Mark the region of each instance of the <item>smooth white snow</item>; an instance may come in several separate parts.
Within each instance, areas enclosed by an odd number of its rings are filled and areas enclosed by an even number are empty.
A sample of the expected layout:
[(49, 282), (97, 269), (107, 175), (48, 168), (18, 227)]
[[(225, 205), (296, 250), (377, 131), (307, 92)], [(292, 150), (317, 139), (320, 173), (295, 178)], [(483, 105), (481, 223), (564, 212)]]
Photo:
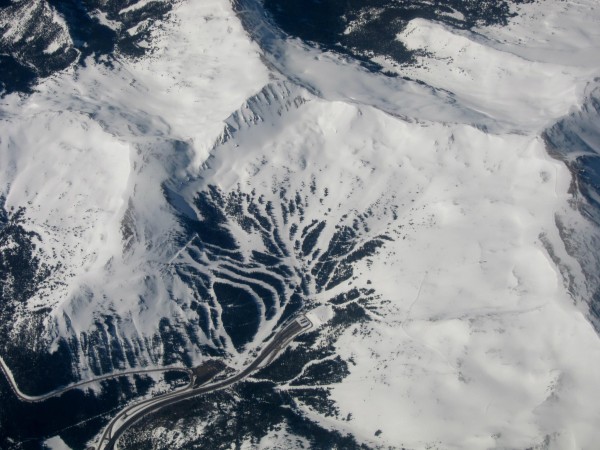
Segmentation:
[(58, 436), (55, 436), (51, 438), (44, 441), (44, 445), (51, 450), (71, 450), (71, 447), (67, 446), (62, 439)]

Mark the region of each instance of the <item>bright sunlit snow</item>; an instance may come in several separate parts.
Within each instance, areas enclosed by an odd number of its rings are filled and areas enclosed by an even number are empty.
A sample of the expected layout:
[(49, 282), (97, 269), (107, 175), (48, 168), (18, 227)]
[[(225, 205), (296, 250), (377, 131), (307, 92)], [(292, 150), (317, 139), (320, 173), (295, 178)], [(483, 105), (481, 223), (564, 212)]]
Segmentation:
[[(114, 317), (118, 341), (135, 349), (136, 358), (125, 365), (160, 366), (168, 351), (160, 339), (160, 320), (167, 317), (181, 331), (201, 314), (191, 307), (199, 295), (178, 269), (190, 267), (205, 277), (242, 278), (228, 252), (210, 254), (180, 220), (208, 220), (211, 214), (194, 203), (199, 193), (212, 189), (246, 198), (222, 209), (233, 216), (262, 208), (268, 212), (273, 240), (282, 247), (282, 263), (312, 277), (306, 282), (308, 313), (325, 344), (328, 326), (336, 319), (331, 299), (353, 289), (375, 290), (366, 310), (370, 320), (354, 324), (335, 338), (335, 354), (349, 362), (349, 376), (327, 387), (340, 414), (332, 417), (299, 400), (298, 407), (307, 418), (374, 448), (457, 449), (507, 448), (593, 449), (600, 438), (600, 340), (587, 316), (591, 293), (586, 274), (561, 237), (560, 223), (568, 223), (571, 233), (584, 232), (590, 224), (573, 205), (572, 175), (564, 163), (550, 156), (541, 133), (582, 104), (591, 84), (600, 74), (600, 8), (591, 0), (575, 3), (549, 0), (524, 4), (509, 25), (461, 32), (434, 21), (415, 19), (396, 36), (409, 50), (421, 50), (416, 64), (400, 65), (376, 55), (374, 59), (407, 79), (368, 71), (348, 58), (285, 37), (267, 21), (261, 23), (260, 8), (242, 11), (260, 43), (252, 40), (227, 0), (181, 1), (150, 33), (150, 54), (137, 59), (122, 58), (107, 65), (88, 57), (85, 67), (73, 67), (43, 80), (32, 95), (10, 94), (0, 102), (0, 192), (10, 213), (24, 207), (23, 228), (36, 233), (35, 252), (53, 271), (28, 303), (19, 305), (15, 328), (26, 327), (29, 312), (48, 308), (45, 333), (50, 350), (62, 339), (92, 333), (106, 317)], [(200, 346), (224, 342), (227, 364), (240, 369), (277, 326), (285, 308), (278, 303), (270, 317), (264, 306), (257, 306), (259, 330), (241, 351), (220, 318), (174, 346), (195, 364), (207, 359)], [(381, 239), (378, 252), (354, 262), (354, 274), (337, 284), (331, 275), (319, 286), (319, 263), (339, 227), (358, 224), (357, 246)], [(232, 219), (225, 225), (246, 258), (271, 250), (258, 231)], [(300, 448), (311, 445), (285, 425), (266, 434), (258, 448)], [(156, 428), (153, 435), (167, 447), (185, 448), (187, 434), (201, 433), (200, 421), (197, 430)], [(75, 371), (80, 378), (93, 376), (97, 350), (80, 342)], [(310, 252), (299, 249), (293, 238), (304, 226), (325, 221)], [(244, 269), (259, 274), (258, 287), (274, 292), (262, 265)], [(283, 205), (298, 197), (303, 209), (294, 216)], [(295, 392), (309, 387), (285, 382), (274, 389)], [(46, 49), (50, 53), (71, 42), (65, 36)], [(205, 308), (216, 316), (224, 315), (225, 307), (217, 304)], [(48, 448), (63, 448), (59, 437), (46, 441)], [(143, 0), (121, 10), (128, 13), (149, 3)], [(17, 27), (1, 39), (21, 38)], [(293, 272), (287, 281), (301, 285), (301, 277)]]

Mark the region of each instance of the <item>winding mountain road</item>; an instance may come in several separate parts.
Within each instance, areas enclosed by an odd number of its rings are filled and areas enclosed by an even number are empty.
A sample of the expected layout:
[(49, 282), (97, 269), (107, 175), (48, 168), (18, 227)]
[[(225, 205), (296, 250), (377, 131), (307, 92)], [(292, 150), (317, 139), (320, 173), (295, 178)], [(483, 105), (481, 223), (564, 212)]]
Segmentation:
[(203, 386), (194, 387), (194, 380), (184, 389), (140, 402), (122, 410), (106, 427), (95, 450), (111, 450), (118, 448), (117, 441), (127, 428), (148, 414), (153, 413), (172, 405), (189, 399), (193, 397), (226, 388), (243, 379), (259, 368), (267, 365), (298, 335), (311, 328), (312, 324), (306, 316), (300, 314), (292, 320), (274, 336), (270, 342), (255, 359), (243, 370), (227, 379)]
[(171, 367), (152, 369), (143, 369), (117, 372), (69, 385), (38, 396), (27, 395), (20, 390), (12, 373), (2, 357), (0, 357), (0, 369), (8, 381), (13, 392), (19, 400), (30, 403), (38, 403), (54, 397), (58, 397), (68, 391), (84, 387), (86, 385), (111, 379), (139, 374), (143, 374), (165, 372), (186, 372), (190, 378), (190, 385), (193, 380), (193, 370), (185, 367)]
[(19, 388), (10, 369), (0, 356), (0, 369), (8, 381), (15, 396), (24, 402), (35, 403), (59, 396), (68, 391), (79, 388), (92, 383), (125, 376), (162, 372), (185, 372), (190, 376), (190, 383), (185, 387), (173, 392), (139, 402), (128, 407), (123, 410), (109, 422), (96, 446), (96, 450), (113, 450), (117, 445), (117, 441), (127, 428), (148, 414), (156, 412), (168, 406), (184, 401), (193, 397), (226, 388), (243, 379), (256, 370), (271, 363), (276, 356), (297, 336), (312, 327), (310, 320), (304, 315), (298, 315), (277, 333), (273, 336), (271, 340), (256, 358), (242, 371), (226, 379), (206, 385), (195, 386), (196, 377), (194, 369), (179, 367), (169, 367), (157, 369), (143, 369), (113, 373), (64, 387), (39, 396), (33, 396), (23, 393)]

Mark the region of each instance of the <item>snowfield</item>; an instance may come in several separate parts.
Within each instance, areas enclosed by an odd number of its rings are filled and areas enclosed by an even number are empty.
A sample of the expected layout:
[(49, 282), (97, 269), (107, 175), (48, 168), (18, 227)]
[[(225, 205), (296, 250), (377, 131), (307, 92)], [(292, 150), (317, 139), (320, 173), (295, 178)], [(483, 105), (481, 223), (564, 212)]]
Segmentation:
[[(76, 356), (71, 368), (78, 379), (131, 366), (161, 366), (167, 363), (200, 364), (213, 351), (238, 370), (285, 319), (295, 298), (302, 298), (303, 309), (317, 327), (314, 344), (303, 340), (293, 345), (314, 349), (331, 345), (335, 352), (308, 362), (294, 378), (275, 384), (274, 390), (295, 395), (318, 386), (328, 391), (336, 413), (326, 413), (299, 395), (294, 406), (303, 417), (371, 448), (450, 449), (594, 449), (600, 437), (600, 339), (589, 318), (594, 286), (577, 252), (596, 252), (589, 239), (574, 249), (564, 234), (596, 234), (593, 224), (574, 205), (573, 175), (563, 162), (550, 156), (542, 133), (569, 114), (577, 114), (600, 74), (600, 9), (593, 0), (563, 2), (551, 0), (522, 4), (508, 27), (486, 27), (470, 33), (418, 18), (396, 36), (411, 50), (422, 50), (416, 64), (401, 65), (377, 56), (376, 60), (408, 79), (370, 72), (351, 60), (287, 38), (262, 16), (259, 3), (236, 14), (228, 0), (180, 1), (151, 34), (149, 55), (138, 59), (92, 60), (43, 80), (32, 95), (12, 94), (0, 99), (0, 197), (10, 218), (22, 207), (21, 226), (33, 236), (33, 252), (50, 270), (31, 297), (16, 306), (12, 334), (25, 333), (32, 313), (44, 311), (42, 343), (50, 353), (65, 339)], [(301, 448), (316, 444), (283, 421), (256, 441), (242, 435), (243, 448)], [(159, 448), (187, 448), (210, 423), (201, 420), (174, 430), (161, 425), (150, 431)], [(334, 382), (303, 383), (312, 365), (337, 358), (344, 360), (349, 373)], [(233, 322), (228, 318), (241, 305), (228, 302), (233, 293), (255, 305), (256, 325), (241, 312)], [(351, 304), (365, 316), (336, 329)], [(57, 436), (45, 442), (52, 448), (68, 448)], [(0, 249), (7, 252), (17, 243), (3, 240)], [(107, 336), (94, 346), (92, 336)], [(102, 344), (112, 349), (102, 356)]]
[[(359, 266), (359, 276), (314, 298), (323, 303), (352, 286), (374, 287), (384, 301), (370, 323), (352, 326), (336, 344), (336, 353), (353, 362), (350, 376), (331, 388), (341, 420), (325, 419), (307, 407), (306, 415), (373, 445), (414, 448), (527, 448), (548, 441), (560, 448), (592, 448), (596, 433), (593, 423), (600, 418), (594, 384), (599, 374), (597, 335), (585, 317), (584, 304), (577, 307), (548, 251), (573, 264), (575, 276), (582, 277), (560, 240), (554, 214), (568, 214), (570, 174), (564, 165), (548, 156), (540, 137), (511, 134), (491, 135), (471, 127), (428, 123), (410, 124), (371, 108), (313, 99), (288, 116), (238, 134), (230, 155), (221, 149), (209, 179), (225, 180), (224, 190), (239, 185), (268, 197), (282, 182), (287, 190), (303, 190), (295, 186), (315, 175), (317, 188), (331, 191), (322, 204), (304, 213), (315, 220), (335, 210), (354, 213), (383, 205), (396, 207), (396, 220), (381, 211), (367, 224), (373, 233), (389, 232), (395, 241), (388, 242), (377, 257)], [(271, 162), (257, 169), (258, 161)]]

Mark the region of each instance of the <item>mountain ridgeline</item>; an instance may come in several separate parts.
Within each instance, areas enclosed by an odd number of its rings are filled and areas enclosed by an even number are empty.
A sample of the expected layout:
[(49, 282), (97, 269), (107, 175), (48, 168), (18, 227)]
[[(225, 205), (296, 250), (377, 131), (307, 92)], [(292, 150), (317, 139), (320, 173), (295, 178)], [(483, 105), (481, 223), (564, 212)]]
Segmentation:
[(352, 1), (342, 0), (292, 0), (286, 1), (266, 0), (263, 5), (281, 28), (287, 33), (319, 46), (341, 52), (362, 60), (368, 67), (377, 70), (382, 68), (370, 61), (373, 56), (384, 56), (398, 63), (411, 62), (413, 53), (395, 38), (411, 19), (420, 18), (438, 21), (460, 29), (470, 29), (477, 26), (496, 25), (506, 25), (509, 19), (516, 14), (509, 6), (515, 3), (525, 3), (532, 0), (475, 1), (471, 0), (432, 1), (404, 0), (391, 2), (384, 0)]
[(153, 23), (165, 15), (172, 7), (172, 1), (161, 1), (139, 2), (135, 0), (34, 0), (0, 2), (0, 59), (3, 69), (0, 73), (0, 95), (15, 92), (29, 92), (40, 78), (47, 77), (74, 64), (86, 64), (86, 59), (91, 56), (97, 61), (101, 60), (108, 64), (117, 53), (132, 57), (140, 57), (148, 50), (142, 43), (147, 37)]
[[(581, 106), (565, 114), (590, 71), (585, 48), (558, 47), (544, 31), (523, 29), (544, 20), (556, 28), (555, 15), (580, 6), (552, 3), (552, 18), (528, 0), (364, 0), (208, 0), (0, 0), (0, 280), (0, 354), (23, 392), (33, 396), (100, 375), (143, 368), (219, 366), (218, 378), (240, 373), (296, 315), (305, 313), (312, 329), (295, 337), (274, 360), (231, 386), (169, 406), (136, 422), (120, 437), (123, 448), (422, 448), (561, 448), (560, 439), (590, 438), (572, 424), (595, 418), (588, 391), (596, 380), (577, 364), (593, 353), (600, 322), (600, 82), (590, 81)], [(137, 375), (97, 383), (36, 405), (17, 401), (6, 379), (0, 380), (0, 448), (36, 450), (56, 436), (75, 450), (90, 446), (117, 410), (135, 400), (184, 385), (181, 377)], [(576, 37), (582, 30), (574, 21), (564, 25)], [(574, 59), (564, 66), (552, 59), (569, 54)], [(554, 429), (557, 417), (565, 417), (560, 433)], [(544, 111), (526, 124), (529, 111)]]
[[(334, 356), (334, 344), (344, 329), (378, 318), (380, 296), (366, 283), (361, 268), (393, 239), (389, 233), (370, 224), (384, 220), (392, 224), (399, 218), (395, 208), (376, 201), (364, 210), (351, 210), (339, 217), (331, 208), (330, 187), (323, 186), (315, 172), (297, 185), (291, 183), (289, 168), (283, 168), (283, 178), (260, 192), (239, 183), (226, 190), (197, 178), (175, 192), (173, 183), (166, 182), (163, 187), (164, 198), (171, 208), (182, 231), (171, 238), (180, 249), (145, 276), (146, 293), (125, 300), (145, 309), (146, 296), (159, 295), (160, 286), (167, 286), (168, 300), (180, 313), (156, 317), (157, 332), (148, 336), (137, 331), (130, 316), (111, 311), (95, 314), (92, 328), (78, 333), (71, 322), (77, 319), (66, 314), (51, 319), (62, 325), (51, 326), (48, 335), (48, 310), (26, 308), (37, 292), (52, 288), (46, 277), (55, 269), (44, 263), (42, 238), (20, 226), (20, 212), (2, 210), (0, 262), (3, 279), (12, 281), (3, 285), (0, 313), (5, 319), (17, 313), (28, 320), (16, 324), (7, 319), (2, 322), (2, 353), (24, 392), (38, 394), (80, 379), (82, 373), (98, 375), (135, 367), (178, 365), (192, 366), (199, 356), (228, 360), (248, 353), (296, 314), (316, 306), (315, 295), (326, 300), (335, 315), (330, 327), (301, 339), (300, 344), (259, 375), (266, 385), (243, 384), (223, 400), (225, 406), (240, 408), (240, 398), (247, 402), (264, 390), (271, 392), (275, 382), (296, 385), (279, 405), (264, 409), (265, 420), (276, 423), (280, 409), (294, 406), (297, 401), (307, 402), (326, 415), (337, 415), (335, 404), (329, 398), (329, 390), (321, 387), (347, 376), (349, 362)], [(293, 113), (308, 103), (300, 90), (280, 81), (267, 86), (226, 120), (222, 134), (211, 152), (217, 156), (223, 147), (236, 150), (239, 135), (268, 126), (271, 120)], [(353, 439), (324, 429), (306, 419), (296, 407), (289, 417), (289, 424), (311, 440), (320, 435), (324, 443), (343, 443), (357, 447)], [(103, 411), (120, 398), (127, 398), (148, 386), (131, 387), (127, 382), (111, 382), (104, 386), (117, 391), (109, 396), (100, 396), (92, 408)], [(135, 248), (135, 215), (125, 214), (123, 219), (124, 249)], [(262, 425), (256, 428), (254, 418), (235, 414), (247, 437), (260, 438), (267, 431)], [(77, 447), (105, 422), (100, 418), (91, 428), (64, 436)], [(223, 418), (208, 414), (214, 421), (197, 442), (207, 446), (215, 439), (210, 430), (223, 428)], [(10, 435), (17, 440), (32, 436), (29, 421), (15, 427)], [(136, 444), (149, 438), (149, 434), (136, 428), (124, 438)], [(223, 394), (215, 394), (196, 402), (198, 409)], [(47, 354), (48, 337), (58, 343), (57, 350)], [(209, 158), (203, 171), (210, 174), (215, 158)], [(72, 396), (64, 396), (52, 403), (58, 408)], [(55, 336), (58, 326), (68, 331), (66, 336)], [(168, 415), (159, 420), (172, 421), (179, 417)], [(53, 369), (39, 371), (39, 366)]]
[(596, 329), (600, 331), (600, 235), (598, 231), (600, 224), (600, 79), (596, 79), (588, 87), (582, 106), (546, 130), (544, 134), (544, 138), (552, 155), (565, 162), (571, 171), (573, 177), (572, 192), (574, 196), (573, 204), (592, 225), (586, 227), (586, 233), (573, 233), (568, 224), (558, 222), (564, 239), (573, 256), (580, 261), (589, 285), (590, 295), (586, 297), (589, 304), (592, 319)]

